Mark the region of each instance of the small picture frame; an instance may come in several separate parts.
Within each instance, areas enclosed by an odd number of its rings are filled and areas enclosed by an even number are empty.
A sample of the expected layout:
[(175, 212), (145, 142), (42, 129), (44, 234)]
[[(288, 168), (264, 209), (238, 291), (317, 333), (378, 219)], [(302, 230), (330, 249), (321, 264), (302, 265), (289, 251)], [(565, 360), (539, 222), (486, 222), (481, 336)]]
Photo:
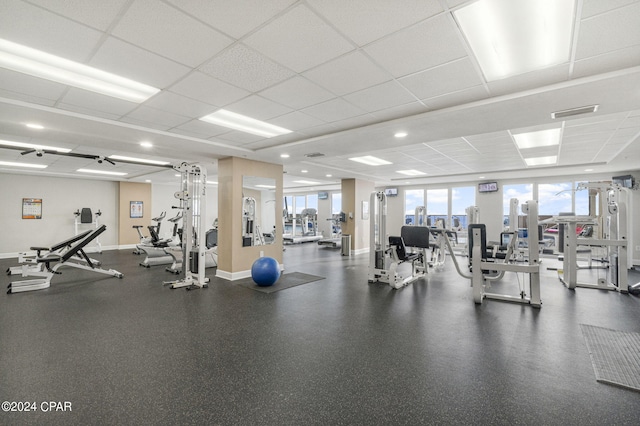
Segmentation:
[(130, 218), (142, 218), (143, 216), (143, 202), (141, 201), (130, 201)]
[(364, 220), (368, 220), (369, 218), (369, 202), (367, 201), (362, 201), (362, 219)]

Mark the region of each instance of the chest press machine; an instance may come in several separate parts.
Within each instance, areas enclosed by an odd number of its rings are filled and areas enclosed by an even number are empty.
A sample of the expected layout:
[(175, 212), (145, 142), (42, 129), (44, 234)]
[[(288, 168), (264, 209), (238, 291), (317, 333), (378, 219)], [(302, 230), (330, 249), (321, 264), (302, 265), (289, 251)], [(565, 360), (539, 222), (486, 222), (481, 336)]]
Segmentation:
[[(473, 293), (473, 299), (476, 304), (482, 304), (484, 299), (491, 299), (526, 304), (539, 309), (542, 303), (540, 296), (540, 269), (538, 223), (538, 205), (536, 200), (530, 200), (521, 205), (523, 213), (527, 214), (527, 222), (528, 242), (526, 250), (528, 251), (527, 261), (516, 263), (514, 259), (514, 251), (517, 241), (517, 233), (512, 233), (507, 249), (504, 260), (500, 262), (489, 262), (487, 254), (486, 233), (486, 228), (484, 224), (469, 225), (469, 241), (471, 256), (471, 274), (462, 272), (454, 254), (449, 240), (445, 233), (443, 238), (448, 248), (457, 271), (462, 277), (470, 279)], [(487, 291), (491, 288), (490, 282), (501, 280), (506, 272), (520, 272), (529, 275), (529, 295), (527, 295), (525, 285), (521, 287), (518, 295), (511, 295), (491, 293)], [(496, 271), (490, 274), (489, 271)]]
[[(106, 230), (106, 225), (101, 225), (97, 229), (84, 233), (66, 241), (64, 247), (59, 248), (60, 251), (51, 251), (43, 256), (39, 255), (32, 259), (30, 263), (36, 263), (44, 265), (41, 271), (31, 270), (25, 270), (24, 276), (40, 277), (40, 278), (11, 282), (8, 287), (7, 294), (44, 289), (50, 287), (51, 280), (55, 275), (62, 274), (57, 270), (65, 266), (87, 270), (119, 278), (123, 277), (122, 273), (112, 269), (107, 270), (97, 267), (85, 253), (84, 248)], [(39, 252), (52, 249), (50, 248), (34, 247), (33, 249)]]

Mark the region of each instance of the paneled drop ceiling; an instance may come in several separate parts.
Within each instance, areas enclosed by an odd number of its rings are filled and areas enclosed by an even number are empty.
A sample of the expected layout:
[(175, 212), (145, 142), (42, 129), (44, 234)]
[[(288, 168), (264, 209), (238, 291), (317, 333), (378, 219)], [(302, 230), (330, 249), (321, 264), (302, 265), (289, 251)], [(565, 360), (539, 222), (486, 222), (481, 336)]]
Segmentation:
[[(287, 188), (310, 186), (294, 180), (315, 181), (322, 185), (338, 184), (342, 178), (367, 179), (380, 185), (474, 181), (480, 176), (499, 178), (579, 174), (587, 168), (612, 174), (640, 167), (640, 0), (576, 0), (569, 59), (558, 65), (488, 82), (457, 21), (455, 11), (473, 2), (458, 0), (42, 0), (3, 0), (0, 15), (0, 38), (87, 65), (161, 89), (158, 94), (138, 104), (0, 68), (0, 139), (67, 148), (76, 153), (104, 156), (119, 155), (178, 163), (201, 161), (215, 181), (217, 159), (233, 155), (284, 165)], [(0, 161), (44, 164), (47, 169), (29, 170), (0, 165), (0, 172), (78, 177), (80, 167), (125, 172), (123, 180), (175, 183), (174, 171), (150, 166), (105, 162), (47, 154), (40, 157), (0, 146)], [(222, 108), (292, 130), (286, 135), (266, 138), (204, 122), (198, 119)], [(540, 156), (557, 155), (557, 165), (526, 167), (525, 154), (515, 146), (512, 134), (561, 128), (560, 146), (538, 148)], [(598, 111), (554, 121), (550, 112), (597, 104)], [(390, 161), (390, 165), (370, 166), (348, 160), (366, 154)], [(408, 178), (398, 170), (417, 170), (427, 175)], [(25, 127), (28, 122), (45, 126), (40, 130)], [(404, 138), (393, 137), (399, 130), (408, 133)], [(152, 142), (153, 148), (140, 147), (142, 141)]]

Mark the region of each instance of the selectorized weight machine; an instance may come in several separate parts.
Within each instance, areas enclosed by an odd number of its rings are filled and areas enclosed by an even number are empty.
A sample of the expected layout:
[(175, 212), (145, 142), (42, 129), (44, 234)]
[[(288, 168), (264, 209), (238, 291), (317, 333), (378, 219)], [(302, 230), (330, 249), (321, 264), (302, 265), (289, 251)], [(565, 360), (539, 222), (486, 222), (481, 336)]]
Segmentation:
[(183, 216), (182, 250), (183, 254), (182, 276), (179, 280), (167, 281), (163, 283), (173, 289), (185, 287), (189, 290), (193, 289), (206, 288), (209, 280), (205, 275), (206, 258), (207, 254), (206, 239), (206, 227), (205, 223), (206, 213), (206, 185), (207, 173), (205, 168), (197, 164), (182, 163), (174, 168), (181, 173), (181, 190), (174, 194), (175, 198), (179, 200)]

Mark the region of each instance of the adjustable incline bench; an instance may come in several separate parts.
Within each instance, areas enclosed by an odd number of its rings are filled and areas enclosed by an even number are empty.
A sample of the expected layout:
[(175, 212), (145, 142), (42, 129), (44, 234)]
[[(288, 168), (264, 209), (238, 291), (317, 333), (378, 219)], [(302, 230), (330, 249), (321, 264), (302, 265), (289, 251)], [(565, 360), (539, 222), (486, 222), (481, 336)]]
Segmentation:
[[(44, 273), (44, 264), (38, 262), (38, 258), (51, 254), (57, 254), (62, 255), (76, 242), (86, 237), (92, 230), (87, 230), (75, 236), (53, 245), (49, 247), (43, 247), (39, 246), (35, 247), (30, 247), (30, 250), (36, 251), (36, 255), (30, 255), (25, 252), (18, 253), (18, 261), (20, 265), (11, 267), (6, 270), (7, 275), (13, 275), (22, 274), (22, 276), (46, 276), (44, 275), (39, 275)], [(92, 263), (97, 266), (101, 263), (100, 262), (92, 259)]]
[(43, 264), (47, 272), (42, 272), (32, 273), (31, 276), (36, 276), (43, 275), (43, 278), (10, 282), (8, 289), (7, 294), (43, 289), (48, 288), (54, 275), (59, 274), (58, 269), (64, 266), (87, 270), (120, 278), (122, 278), (124, 274), (112, 269), (107, 270), (97, 267), (84, 251), (84, 247), (95, 239), (106, 230), (106, 225), (101, 225), (100, 227), (87, 233), (83, 238), (82, 235), (73, 238), (81, 237), (74, 242), (72, 246), (62, 253), (51, 252), (44, 256), (38, 256), (34, 259), (40, 264)]

